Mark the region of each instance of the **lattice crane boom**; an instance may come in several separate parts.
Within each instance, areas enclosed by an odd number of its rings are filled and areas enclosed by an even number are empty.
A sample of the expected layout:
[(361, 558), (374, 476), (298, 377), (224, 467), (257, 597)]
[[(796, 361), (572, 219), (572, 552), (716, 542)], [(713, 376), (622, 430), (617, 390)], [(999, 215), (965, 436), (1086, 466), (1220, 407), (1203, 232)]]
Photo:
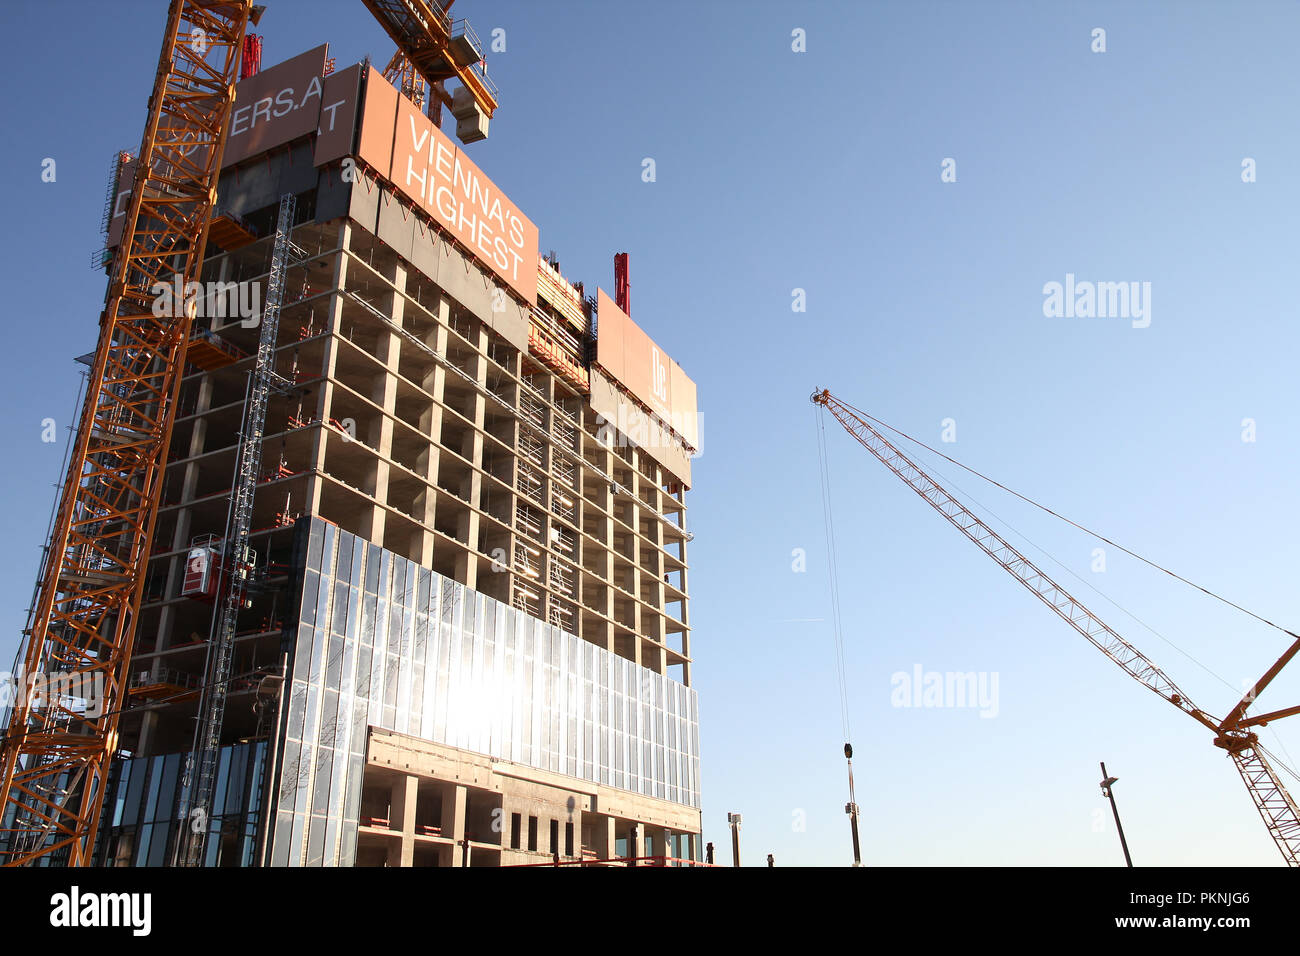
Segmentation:
[(1299, 639), (1262, 678), (1222, 722), (1196, 707), (1177, 685), (1155, 664), (967, 508), (874, 427), (863, 415), (825, 390), (817, 390), (811, 401), (827, 409), (850, 435), (948, 521), (1074, 629), (1134, 679), (1215, 734), (1215, 744), (1229, 752), (1273, 840), (1289, 865), (1300, 866), (1300, 812), (1275, 771), (1265, 758), (1256, 735), (1247, 728), (1300, 711), (1300, 707), (1285, 708), (1250, 720), (1245, 717), (1246, 708), (1300, 648)]
[(846, 430), (899, 478), (1032, 593), (1133, 678), (1211, 730), (1218, 730), (1219, 722), (1196, 707), (1163, 671), (962, 504), (878, 431), (828, 392), (823, 391), (813, 398), (828, 409)]
[[(397, 52), (384, 72), (389, 79), (400, 82), (399, 89), (423, 92), (426, 86), (431, 98), (430, 115), (437, 119), (440, 105), (449, 106), (458, 119), (466, 119), (476, 111), (482, 117), (478, 123), (458, 124), (458, 136), (468, 143), (487, 137), (487, 124), (498, 106), (499, 92), (486, 71), (486, 63), (481, 44), (466, 21), (452, 21), (450, 9), (455, 0), (361, 0), (397, 46)], [(459, 98), (446, 94), (445, 83), (449, 80), (458, 80), (464, 92)]]

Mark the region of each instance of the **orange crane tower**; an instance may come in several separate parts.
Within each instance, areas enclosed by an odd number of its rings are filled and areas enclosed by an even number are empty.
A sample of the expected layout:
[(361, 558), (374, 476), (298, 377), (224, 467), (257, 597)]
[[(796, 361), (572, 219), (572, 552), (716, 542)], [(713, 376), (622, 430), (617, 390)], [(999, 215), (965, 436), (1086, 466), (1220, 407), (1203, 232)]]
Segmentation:
[[(264, 8), (248, 0), (171, 0), (125, 223), (112, 266), (94, 361), (21, 653), (20, 687), (0, 743), (0, 865), (89, 865), (124, 706), (136, 624), (193, 314), (155, 316), (156, 285), (185, 288), (201, 271), (247, 24), (258, 22)], [(458, 119), (458, 135), (467, 142), (484, 138), (499, 95), (483, 69), (482, 50), (467, 24), (457, 28), (447, 11), (453, 0), (362, 0), (407, 59)], [(76, 688), (93, 686), (101, 704), (91, 713), (79, 700)], [(26, 681), (60, 675), (56, 689), (27, 693)], [(443, 83), (454, 77), (462, 86), (448, 97)]]
[(252, 11), (252, 0), (172, 0), (122, 236), (112, 267), (98, 343), (25, 644), (21, 676), (68, 674), (73, 681), (97, 684), (102, 706), (94, 716), (62, 694), (18, 694), (3, 742), (3, 862), (14, 866), (45, 856), (74, 865), (88, 864), (123, 705), (138, 613), (192, 314), (154, 315), (155, 284), (198, 280), (220, 167), (226, 121), (233, 103), (240, 50)]
[(812, 402), (828, 410), (849, 434), (984, 552), (1135, 680), (1179, 709), (1214, 734), (1214, 744), (1227, 752), (1232, 758), (1270, 834), (1288, 866), (1300, 866), (1300, 812), (1266, 757), (1253, 728), (1300, 712), (1300, 705), (1248, 717), (1245, 711), (1300, 649), (1300, 637), (1291, 634), (1296, 640), (1222, 721), (1197, 708), (1162, 670), (962, 504), (879, 432), (864, 413), (820, 389), (811, 395)]

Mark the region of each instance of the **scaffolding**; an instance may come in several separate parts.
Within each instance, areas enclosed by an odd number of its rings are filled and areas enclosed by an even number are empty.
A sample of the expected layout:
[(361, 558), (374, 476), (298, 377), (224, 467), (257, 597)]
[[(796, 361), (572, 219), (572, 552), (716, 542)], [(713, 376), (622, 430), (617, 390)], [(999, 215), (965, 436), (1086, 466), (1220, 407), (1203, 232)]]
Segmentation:
[(572, 522), (576, 517), (576, 506), (575, 499), (562, 491), (556, 491), (552, 497), (552, 511), (558, 517), (564, 520)]
[(545, 419), (545, 406), (536, 393), (535, 387), (529, 384), (529, 391), (521, 392), (519, 407), (523, 419), (544, 430), (546, 426)]
[(552, 543), (556, 551), (571, 561), (576, 557), (576, 533), (568, 528), (557, 525), (552, 531)]
[(554, 458), (553, 466), (555, 478), (570, 489), (577, 490), (577, 465), (572, 459), (564, 455), (556, 454)]
[(529, 464), (522, 459), (518, 466), (516, 481), (516, 489), (520, 492), (539, 504), (545, 505), (545, 495), (543, 482), (538, 472)]
[(305, 257), (289, 238), (296, 219), (296, 198), (290, 193), (281, 198), (267, 291), (262, 312), (257, 361), (250, 375), (233, 489), (218, 590), (220, 615), (208, 653), (195, 744), (187, 759), (183, 786), (182, 819), (192, 820), (181, 861), (186, 866), (199, 866), (205, 860), (213, 788), (215, 781), (239, 614), (245, 606), (245, 595), (254, 563), (249, 544), (256, 490), (259, 481), (266, 412), (272, 392), (289, 393), (294, 385), (274, 370), (280, 311), (289, 266)]
[(542, 540), (542, 514), (522, 501), (516, 502), (515, 517), (516, 530), (539, 542)]
[(573, 569), (552, 554), (549, 558), (549, 566), (550, 570), (548, 583), (552, 590), (559, 592), (563, 595), (571, 598), (575, 596), (574, 577)]
[(576, 422), (563, 416), (554, 416), (552, 433), (554, 437), (556, 444), (568, 451), (580, 452), (579, 433)]

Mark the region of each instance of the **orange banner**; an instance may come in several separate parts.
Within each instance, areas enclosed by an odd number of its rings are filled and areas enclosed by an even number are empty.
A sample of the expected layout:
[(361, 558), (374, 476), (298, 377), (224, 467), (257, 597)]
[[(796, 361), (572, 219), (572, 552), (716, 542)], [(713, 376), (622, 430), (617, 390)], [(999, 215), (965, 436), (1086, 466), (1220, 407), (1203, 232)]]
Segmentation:
[(316, 131), (325, 111), (324, 124), (328, 129), (336, 125), (334, 113), (346, 105), (344, 96), (324, 103), (324, 69), (328, 45), (322, 45), (237, 83), (234, 107), (230, 115), (222, 161), (223, 168), (278, 145)]
[(597, 362), (617, 381), (676, 432), (693, 448), (698, 448), (697, 397), (695, 384), (674, 360), (668, 357), (646, 333), (618, 307), (602, 288), (597, 291)]
[[(380, 74), (372, 69), (367, 79), (360, 154), (369, 163), (386, 153), (385, 132), (391, 133), (391, 164), (376, 167), (529, 304), (536, 303), (538, 229), (454, 142), (405, 97), (400, 97)], [(388, 102), (395, 102), (396, 110), (385, 122), (382, 113)]]

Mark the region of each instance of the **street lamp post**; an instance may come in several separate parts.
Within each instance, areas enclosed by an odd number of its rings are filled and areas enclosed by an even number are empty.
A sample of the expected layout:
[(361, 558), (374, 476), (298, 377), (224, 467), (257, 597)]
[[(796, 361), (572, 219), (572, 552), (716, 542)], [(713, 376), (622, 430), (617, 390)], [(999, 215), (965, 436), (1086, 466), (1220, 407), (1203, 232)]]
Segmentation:
[(1125, 837), (1113, 792), (1113, 785), (1118, 779), (1107, 774), (1104, 762), (1100, 763), (1103, 778), (1100, 784), (1104, 796), (1108, 798), (1110, 802), (1127, 866), (1132, 867), (1133, 865)]

